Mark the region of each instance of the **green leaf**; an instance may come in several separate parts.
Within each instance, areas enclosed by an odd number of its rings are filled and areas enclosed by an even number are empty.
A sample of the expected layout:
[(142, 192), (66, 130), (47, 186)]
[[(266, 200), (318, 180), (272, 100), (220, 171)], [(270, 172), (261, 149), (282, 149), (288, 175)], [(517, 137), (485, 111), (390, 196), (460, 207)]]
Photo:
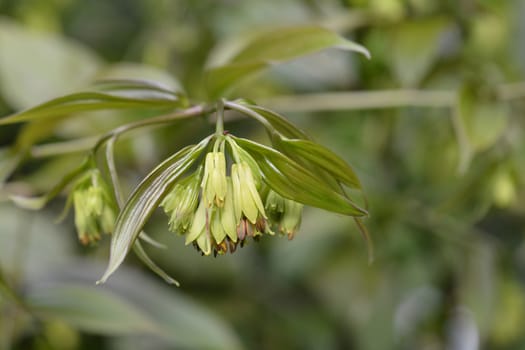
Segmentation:
[(273, 149), (246, 139), (239, 138), (235, 138), (235, 141), (255, 158), (263, 175), (263, 179), (271, 188), (284, 197), (304, 204), (327, 210), (333, 212), (351, 216), (363, 216), (367, 215), (367, 211), (359, 207), (350, 200), (335, 192), (320, 178), (291, 159), (279, 152)]
[(159, 87), (148, 82), (130, 81), (112, 81), (106, 82), (98, 82), (92, 91), (80, 92), (67, 95), (57, 98), (16, 114), (0, 119), (0, 125), (10, 124), (15, 123), (34, 120), (40, 120), (80, 112), (113, 109), (172, 109), (186, 106), (188, 102), (181, 94), (167, 90), (162, 90)]
[(362, 46), (346, 39), (331, 30), (322, 27), (305, 25), (285, 28), (276, 28), (260, 35), (253, 40), (231, 59), (232, 63), (247, 62), (259, 60), (269, 62), (280, 62), (289, 60), (328, 48), (334, 47), (346, 50), (359, 52), (369, 58), (371, 54)]
[[(321, 176), (326, 171), (325, 182), (331, 180), (332, 188), (340, 192), (338, 181), (352, 188), (362, 189), (361, 185), (357, 176), (352, 168), (342, 159), (334, 153), (325, 147), (309, 140), (309, 136), (295, 126), (282, 116), (274, 112), (263, 107), (241, 101), (239, 103), (231, 102), (226, 102), (225, 105), (257, 120), (263, 123), (267, 128), (270, 134), (274, 146), (280, 150), (285, 154), (307, 168), (317, 170)], [(282, 135), (291, 139), (283, 139)], [(333, 177), (336, 181), (326, 177)]]
[(327, 148), (321, 145), (308, 140), (294, 140), (280, 138), (277, 142), (276, 147), (289, 157), (301, 163), (305, 163), (326, 171), (338, 181), (352, 188), (362, 189), (360, 182), (352, 167), (337, 155)]
[(51, 98), (77, 89), (88, 84), (103, 63), (95, 53), (87, 47), (56, 34), (34, 31), (2, 17), (0, 21), (0, 89), (5, 100), (13, 107), (18, 110), (24, 109)]
[(209, 142), (210, 136), (197, 145), (187, 146), (163, 162), (147, 175), (139, 185), (135, 188), (118, 216), (111, 242), (110, 259), (107, 269), (98, 283), (104, 283), (108, 278), (122, 263), (131, 248), (146, 222), (152, 214), (164, 197), (167, 191), (191, 166)]
[(45, 318), (59, 319), (82, 331), (108, 335), (121, 334), (128, 334), (138, 332), (152, 332), (156, 329), (153, 321), (133, 305), (110, 291), (92, 286), (68, 284), (57, 284), (45, 287), (33, 287), (25, 298), (30, 310), (40, 317)]
[(329, 48), (335, 48), (362, 53), (369, 58), (369, 52), (362, 46), (346, 39), (331, 30), (316, 26), (295, 26), (293, 27), (277, 28), (263, 33), (252, 40), (246, 45), (228, 61), (224, 65), (208, 69), (206, 76), (209, 94), (213, 98), (218, 97), (243, 78), (265, 69), (273, 65), (291, 60)]

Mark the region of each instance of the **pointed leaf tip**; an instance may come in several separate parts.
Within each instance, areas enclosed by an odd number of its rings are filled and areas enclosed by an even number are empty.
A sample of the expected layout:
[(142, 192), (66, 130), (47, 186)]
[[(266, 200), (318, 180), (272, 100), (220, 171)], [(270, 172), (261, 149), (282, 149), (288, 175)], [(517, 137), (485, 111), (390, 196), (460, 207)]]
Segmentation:
[(212, 67), (207, 70), (207, 85), (210, 98), (216, 98), (230, 91), (232, 87), (247, 77), (264, 70), (274, 65), (286, 62), (330, 48), (335, 48), (359, 53), (370, 59), (370, 52), (363, 46), (344, 38), (334, 31), (322, 27), (309, 25), (300, 25), (274, 29), (261, 33), (256, 36), (227, 61), (220, 66)]

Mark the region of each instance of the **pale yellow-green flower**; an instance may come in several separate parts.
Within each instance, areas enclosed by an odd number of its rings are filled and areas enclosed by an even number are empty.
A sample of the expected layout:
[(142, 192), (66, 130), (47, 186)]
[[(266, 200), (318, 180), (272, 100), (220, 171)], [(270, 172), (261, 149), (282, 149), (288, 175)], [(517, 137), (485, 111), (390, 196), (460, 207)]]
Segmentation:
[(74, 207), (75, 215), (75, 224), (80, 242), (87, 245), (95, 242), (100, 239), (102, 233), (109, 233), (113, 232), (117, 213), (116, 207), (108, 188), (103, 179), (98, 169), (92, 169), (78, 181), (71, 195), (71, 199)]
[(188, 229), (192, 222), (194, 214), (198, 204), (200, 189), (200, 169), (194, 173), (175, 185), (171, 192), (166, 196), (161, 204), (162, 205), (166, 214), (170, 216), (169, 223), (169, 229), (177, 233), (184, 234)]
[(265, 210), (254, 180), (250, 166), (245, 162), (232, 164), (231, 173), (233, 189), (234, 210), (236, 221), (240, 220), (243, 216), (247, 218), (251, 224), (255, 224), (259, 216), (266, 218)]
[(269, 216), (273, 222), (277, 225), (278, 231), (282, 234), (286, 234), (290, 240), (293, 238), (295, 233), (299, 228), (301, 221), (303, 206), (302, 204), (288, 199), (284, 198), (272, 190), (270, 190), (267, 196), (265, 206)]
[(224, 153), (220, 152), (211, 152), (206, 155), (204, 172), (202, 184), (201, 183), (203, 197), (208, 207), (210, 207), (214, 204), (219, 207), (223, 206), (227, 189), (226, 176), (226, 162)]

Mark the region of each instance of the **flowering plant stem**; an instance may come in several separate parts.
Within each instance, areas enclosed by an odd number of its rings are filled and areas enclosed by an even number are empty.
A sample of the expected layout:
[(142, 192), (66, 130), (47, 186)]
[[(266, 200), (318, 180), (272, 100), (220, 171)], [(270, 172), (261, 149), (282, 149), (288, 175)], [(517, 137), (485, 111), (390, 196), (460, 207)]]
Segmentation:
[(217, 103), (217, 109), (216, 113), (217, 115), (216, 128), (216, 135), (219, 137), (223, 135), (224, 131), (224, 100), (220, 99)]

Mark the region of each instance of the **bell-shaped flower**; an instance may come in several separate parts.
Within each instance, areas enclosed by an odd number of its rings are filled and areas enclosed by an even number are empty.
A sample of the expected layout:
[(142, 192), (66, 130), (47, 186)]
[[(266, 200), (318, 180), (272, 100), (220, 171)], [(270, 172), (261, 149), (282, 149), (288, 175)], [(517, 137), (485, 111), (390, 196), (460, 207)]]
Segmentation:
[(194, 214), (198, 204), (200, 189), (200, 176), (201, 172), (200, 169), (194, 173), (175, 185), (161, 203), (166, 214), (170, 216), (169, 223), (169, 230), (182, 234), (186, 233), (192, 222)]
[(231, 171), (233, 194), (234, 210), (236, 221), (237, 223), (244, 216), (251, 224), (255, 224), (259, 216), (266, 218), (265, 210), (254, 180), (250, 166), (245, 162), (232, 164)]
[(203, 193), (203, 198), (209, 208), (214, 204), (219, 207), (223, 207), (227, 189), (226, 172), (226, 162), (224, 153), (220, 152), (210, 152), (206, 155), (203, 179), (201, 185)]
[(208, 255), (212, 252), (220, 255), (225, 254), (229, 249), (231, 253), (236, 249), (238, 240), (237, 231), (237, 222), (235, 221), (232, 186), (232, 181), (229, 176), (227, 179), (227, 186), (228, 190), (225, 196), (224, 206), (220, 208), (215, 206), (208, 208), (205, 202), (201, 201), (192, 221), (191, 226), (186, 237), (186, 244), (193, 243), (202, 254)]
[(237, 234), (237, 229), (236, 229), (238, 222), (236, 218), (234, 204), (234, 197), (233, 186), (231, 177), (227, 177), (227, 193), (225, 199), (224, 207), (219, 210), (219, 214), (221, 225), (229, 240), (234, 243), (237, 242), (238, 237)]
[(211, 252), (212, 244), (212, 240), (210, 232), (210, 219), (209, 217), (210, 211), (204, 201), (201, 201), (196, 211), (190, 228), (186, 236), (186, 245), (192, 243), (201, 251), (203, 255), (209, 255)]

